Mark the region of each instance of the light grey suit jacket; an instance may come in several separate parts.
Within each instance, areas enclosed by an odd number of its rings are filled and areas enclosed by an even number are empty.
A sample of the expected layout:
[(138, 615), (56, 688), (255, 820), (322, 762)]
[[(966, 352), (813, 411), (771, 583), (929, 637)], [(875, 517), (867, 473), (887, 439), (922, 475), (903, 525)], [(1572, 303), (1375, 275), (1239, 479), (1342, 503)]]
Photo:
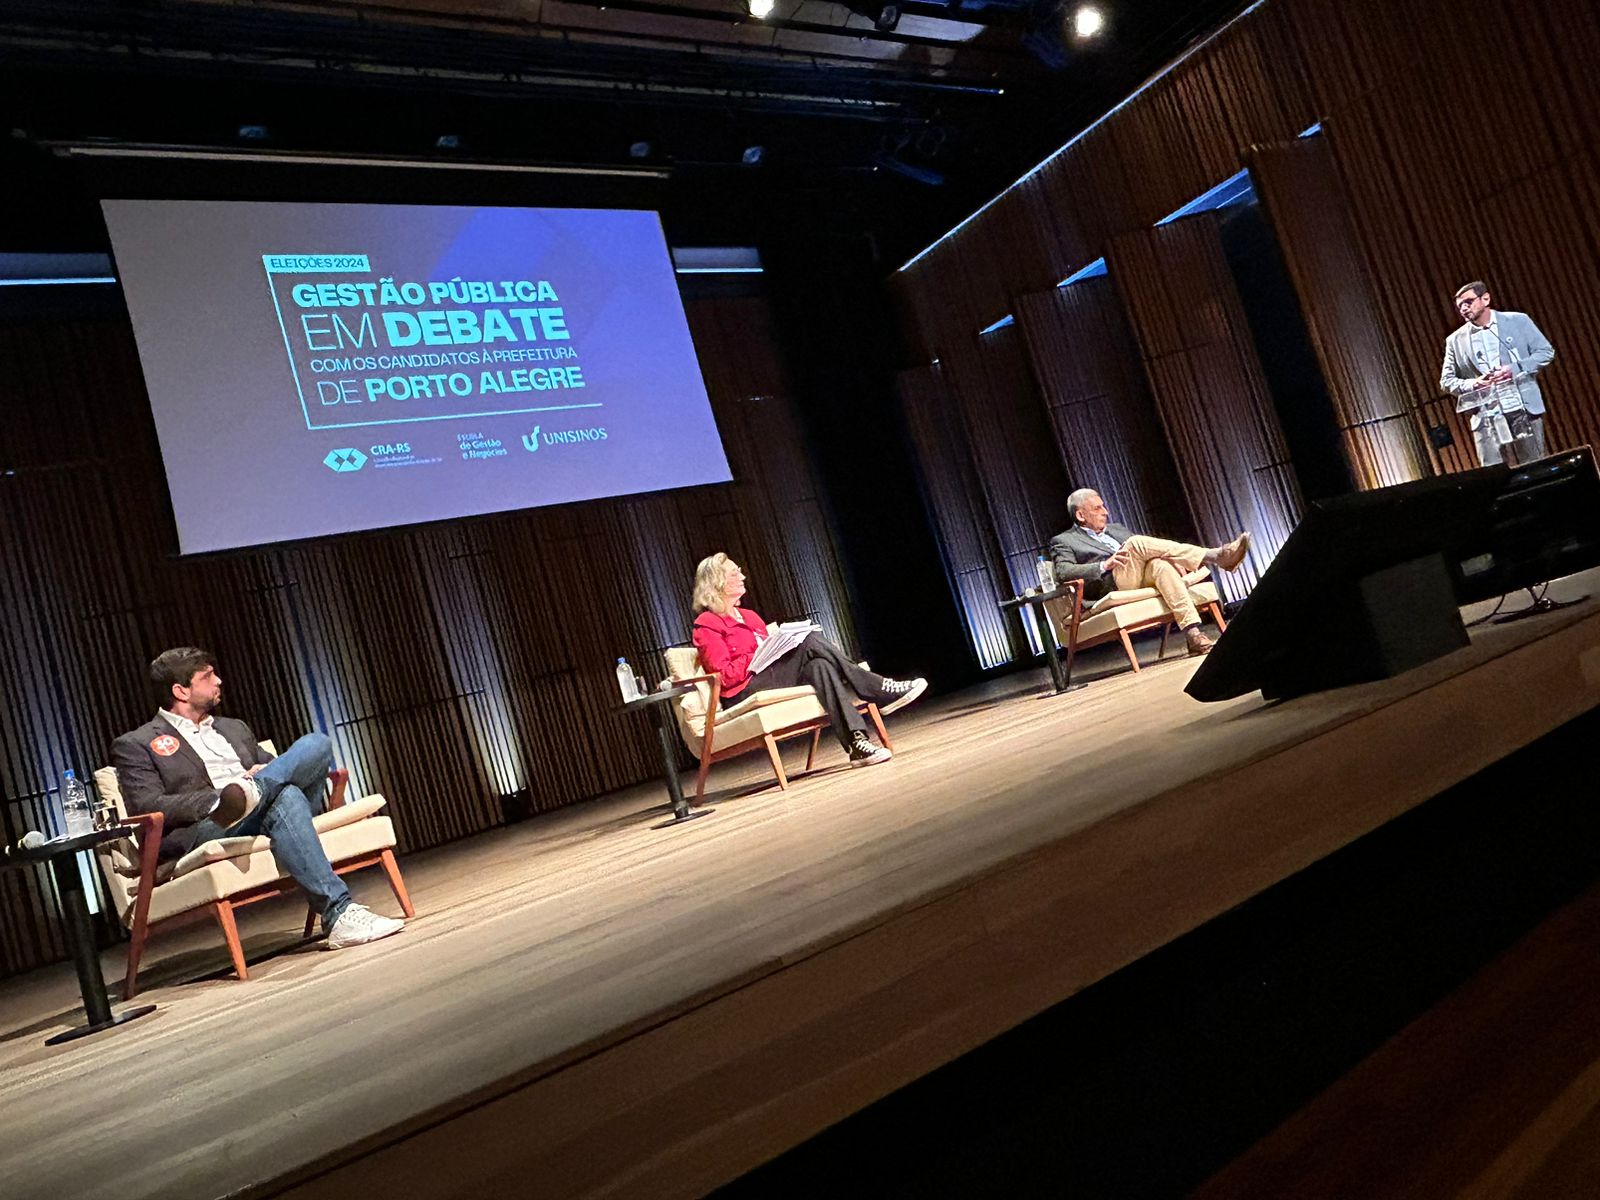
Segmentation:
[[(1496, 310), (1497, 326), (1502, 343), (1500, 356), (1503, 364), (1512, 365), (1516, 373), (1514, 377), (1527, 412), (1539, 416), (1545, 411), (1542, 395), (1534, 376), (1553, 360), (1556, 351), (1528, 315), (1519, 312)], [(1465, 322), (1446, 339), (1440, 389), (1456, 397), (1470, 391), (1475, 380), (1485, 373), (1473, 357), (1469, 339), (1474, 326)], [(1475, 411), (1471, 423), (1475, 430), (1479, 423), (1479, 416)]]

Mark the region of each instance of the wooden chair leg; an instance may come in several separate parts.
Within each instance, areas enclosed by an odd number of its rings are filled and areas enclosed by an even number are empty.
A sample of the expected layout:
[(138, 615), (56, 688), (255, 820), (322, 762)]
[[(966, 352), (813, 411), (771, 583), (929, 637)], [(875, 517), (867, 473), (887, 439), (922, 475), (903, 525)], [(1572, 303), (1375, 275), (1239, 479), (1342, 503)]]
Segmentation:
[(1220, 633), (1225, 631), (1227, 626), (1223, 616), (1222, 608), (1219, 603), (1213, 602), (1207, 606), (1209, 612), (1215, 622)]
[(1160, 644), (1158, 652), (1158, 661), (1164, 660), (1168, 638), (1174, 623), (1170, 622), (1163, 623)]
[(764, 737), (764, 741), (767, 751), (781, 790), (788, 790), (788, 781), (783, 766), (781, 755), (775, 738), (769, 734)]
[(406, 918), (411, 919), (415, 914), (391, 847), (382, 852), (382, 864), (393, 892)]
[(314, 906), (308, 904), (307, 909), (307, 914), (303, 932), (303, 938), (308, 939), (312, 936), (314, 928), (318, 921), (319, 915)]
[(814, 759), (819, 746), (821, 731), (820, 725), (818, 728), (814, 729), (811, 737), (805, 766), (805, 770), (809, 772), (813, 769)]
[(875, 728), (882, 746), (892, 752), (894, 748), (883, 721), (877, 704), (867, 704), (866, 713)]
[(214, 911), (228, 947), (237, 978), (242, 981), (248, 980), (248, 976), (245, 959), (234, 916), (232, 903), (227, 900), (218, 900), (214, 906)]
[(123, 986), (123, 1001), (131, 1000), (136, 993), (136, 985), (138, 970), (149, 931), (147, 921), (136, 919), (130, 933), (130, 941), (127, 957), (126, 971)]
[(1119, 629), (1119, 635), (1133, 671), (1137, 673), (1141, 668), (1127, 629)]
[(696, 782), (696, 803), (700, 802), (703, 798), (704, 791), (711, 760), (710, 756), (706, 755), (701, 760)]

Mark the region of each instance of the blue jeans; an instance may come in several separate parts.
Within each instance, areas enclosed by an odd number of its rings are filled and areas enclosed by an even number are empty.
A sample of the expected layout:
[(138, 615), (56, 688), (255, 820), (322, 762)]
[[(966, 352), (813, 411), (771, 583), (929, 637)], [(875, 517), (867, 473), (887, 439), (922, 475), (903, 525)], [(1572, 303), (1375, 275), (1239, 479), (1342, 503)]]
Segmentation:
[(277, 863), (306, 893), (312, 906), (321, 910), (322, 929), (326, 932), (351, 903), (351, 894), (330, 866), (313, 826), (312, 817), (323, 809), (324, 786), (333, 761), (331, 742), (324, 734), (314, 733), (303, 736), (253, 776), (261, 798), (252, 812), (222, 832), (221, 836), (265, 836), (272, 841), (271, 851)]

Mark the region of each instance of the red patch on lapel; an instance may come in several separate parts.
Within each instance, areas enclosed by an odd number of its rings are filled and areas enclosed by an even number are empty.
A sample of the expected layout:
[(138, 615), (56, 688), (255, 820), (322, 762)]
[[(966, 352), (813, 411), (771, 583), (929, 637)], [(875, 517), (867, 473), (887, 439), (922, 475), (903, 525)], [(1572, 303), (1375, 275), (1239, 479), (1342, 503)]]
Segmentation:
[(150, 749), (158, 756), (167, 757), (176, 753), (179, 749), (181, 744), (178, 738), (172, 735), (160, 735), (150, 742)]

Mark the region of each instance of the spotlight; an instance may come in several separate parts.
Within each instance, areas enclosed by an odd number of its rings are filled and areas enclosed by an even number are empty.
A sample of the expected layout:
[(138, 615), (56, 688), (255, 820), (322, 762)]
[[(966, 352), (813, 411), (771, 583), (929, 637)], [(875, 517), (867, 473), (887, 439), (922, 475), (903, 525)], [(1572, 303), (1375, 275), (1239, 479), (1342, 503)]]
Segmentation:
[(1073, 32), (1078, 39), (1090, 39), (1102, 32), (1105, 22), (1104, 16), (1100, 9), (1092, 5), (1082, 5), (1076, 11), (1073, 18)]
[(756, 166), (762, 163), (764, 156), (764, 147), (757, 145), (753, 145), (744, 149), (741, 156), (741, 162), (747, 166)]
[(775, 0), (747, 0), (747, 8), (750, 15), (758, 19), (767, 17), (773, 12), (775, 5)]
[(646, 141), (636, 141), (630, 145), (629, 150), (630, 157), (636, 159), (644, 159), (649, 157), (652, 152), (652, 146), (650, 142)]

